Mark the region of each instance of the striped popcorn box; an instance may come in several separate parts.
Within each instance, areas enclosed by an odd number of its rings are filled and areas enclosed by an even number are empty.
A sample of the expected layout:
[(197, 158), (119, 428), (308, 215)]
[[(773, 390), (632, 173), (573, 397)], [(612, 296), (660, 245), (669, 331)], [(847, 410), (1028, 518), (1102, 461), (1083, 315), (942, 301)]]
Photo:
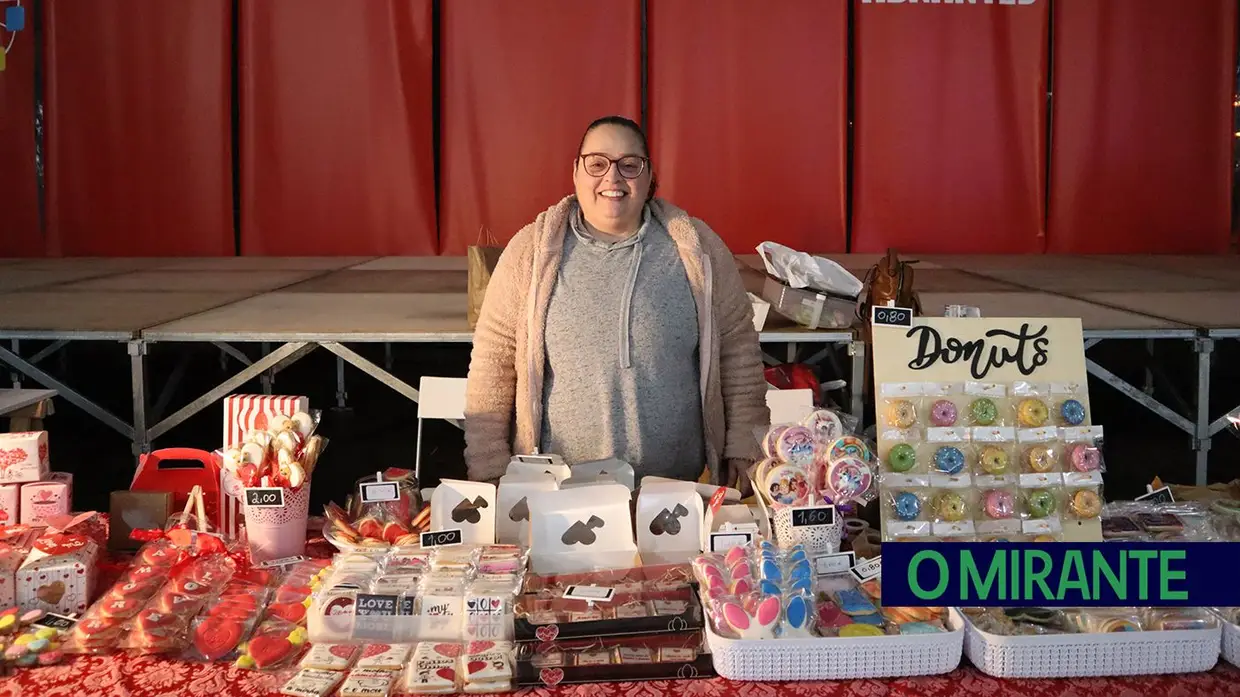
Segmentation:
[[(269, 395), (230, 395), (224, 399), (224, 428), (222, 448), (227, 448), (241, 442), (249, 430), (266, 429), (271, 418), (277, 416), (291, 416), (298, 412), (310, 412), (309, 397), (301, 396)], [(236, 537), (244, 521), (243, 503), (240, 497), (241, 484), (221, 466), (219, 493), (219, 529), (227, 537)]]

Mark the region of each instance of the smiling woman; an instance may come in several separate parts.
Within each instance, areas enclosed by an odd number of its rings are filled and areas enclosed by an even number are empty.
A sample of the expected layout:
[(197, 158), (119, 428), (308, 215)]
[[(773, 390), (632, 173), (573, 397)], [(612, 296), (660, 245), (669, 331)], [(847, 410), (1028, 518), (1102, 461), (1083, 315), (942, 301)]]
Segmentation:
[(752, 430), (769, 422), (760, 354), (749, 302), (729, 250), (708, 226), (654, 195), (657, 185), (646, 137), (636, 122), (610, 115), (587, 127), (571, 166), (575, 193), (554, 205), (515, 236), (502, 255), (491, 280), (476, 331), (467, 390), (465, 459), (472, 479), (497, 480), (513, 453), (557, 453), (571, 464), (617, 457), (631, 464), (637, 476), (654, 475), (694, 481), (707, 469), (713, 482), (734, 484), (759, 452)]

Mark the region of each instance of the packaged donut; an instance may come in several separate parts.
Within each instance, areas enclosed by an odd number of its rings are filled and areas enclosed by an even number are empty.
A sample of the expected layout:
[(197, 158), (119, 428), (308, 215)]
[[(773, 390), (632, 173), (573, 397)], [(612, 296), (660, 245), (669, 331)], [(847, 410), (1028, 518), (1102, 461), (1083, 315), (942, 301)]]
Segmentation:
[(927, 504), (932, 522), (931, 535), (938, 538), (962, 538), (971, 537), (976, 533), (973, 519), (976, 509), (976, 491), (968, 486), (957, 488), (939, 488), (931, 489), (928, 497)]
[(1105, 467), (1101, 448), (1103, 435), (1101, 425), (1092, 427), (1073, 427), (1063, 429), (1064, 442), (1062, 447), (1061, 462), (1066, 484), (1100, 485)]
[(923, 383), (883, 383), (880, 387), (880, 396), (878, 407), (880, 427), (885, 431), (891, 429), (905, 431), (923, 426), (921, 420)]
[(971, 432), (972, 438), (968, 454), (972, 473), (978, 486), (1003, 486), (1016, 483), (1019, 470), (1015, 429), (1010, 427), (974, 427)]
[(1078, 383), (1052, 383), (1049, 387), (1051, 418), (1053, 423), (1062, 427), (1075, 427), (1088, 426), (1090, 422), (1087, 406), (1088, 397), (1084, 386)]
[(922, 538), (931, 536), (931, 525), (934, 518), (930, 503), (931, 490), (927, 488), (916, 488), (898, 489), (884, 488), (883, 500), (883, 521), (886, 537), (890, 539), (909, 538)]
[(923, 383), (921, 404), (922, 410), (920, 421), (928, 427), (947, 428), (967, 426), (965, 413), (968, 403), (963, 392), (963, 383)]
[(1066, 488), (1064, 492), (1064, 518), (1071, 520), (1090, 520), (1100, 518), (1103, 508), (1103, 503), (1100, 486), (1088, 486), (1090, 487)]
[(1019, 498), (1022, 523), (1022, 532), (1027, 535), (1062, 534), (1061, 513), (1063, 509), (1062, 488), (1058, 487), (1021, 489)]
[(936, 429), (927, 429), (924, 451), (929, 453), (929, 470), (932, 475), (944, 475), (952, 477), (970, 474), (968, 470), (968, 458), (965, 451), (969, 449), (968, 432), (964, 429)]
[(973, 518), (976, 532), (984, 538), (989, 535), (992, 542), (994, 537), (1018, 535), (1021, 531), (1020, 492), (1015, 486), (984, 488), (978, 490)]
[(879, 441), (884, 449), (879, 454), (880, 464), (880, 470), (883, 475), (891, 474), (909, 476), (929, 473), (929, 460), (919, 452), (921, 444), (921, 435), (919, 431), (912, 430), (895, 433), (895, 438)]
[(1021, 381), (1017, 381), (1012, 384), (1012, 396), (1010, 401), (1014, 422), (1017, 428), (1026, 429), (1035, 429), (1054, 425), (1050, 409), (1050, 385), (1046, 384)]
[(962, 413), (963, 425), (975, 427), (1013, 426), (1013, 421), (1008, 415), (1008, 397), (1006, 385), (998, 383), (966, 382), (963, 389), (963, 398), (964, 408)]
[(1023, 474), (1045, 475), (1062, 472), (1061, 458), (1063, 447), (1056, 427), (1044, 427), (1033, 429), (1020, 429), (1016, 431), (1019, 471)]

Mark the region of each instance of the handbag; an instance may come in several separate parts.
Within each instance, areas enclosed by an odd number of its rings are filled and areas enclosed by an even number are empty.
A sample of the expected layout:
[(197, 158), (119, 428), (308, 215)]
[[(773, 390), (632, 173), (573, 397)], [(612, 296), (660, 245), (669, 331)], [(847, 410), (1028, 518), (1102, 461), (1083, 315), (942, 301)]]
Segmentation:
[(497, 242), (488, 229), (479, 232), (479, 244), (467, 247), (467, 320), (470, 330), (475, 329), (478, 321), (488, 285), (492, 274), (503, 250), (502, 246), (496, 246)]

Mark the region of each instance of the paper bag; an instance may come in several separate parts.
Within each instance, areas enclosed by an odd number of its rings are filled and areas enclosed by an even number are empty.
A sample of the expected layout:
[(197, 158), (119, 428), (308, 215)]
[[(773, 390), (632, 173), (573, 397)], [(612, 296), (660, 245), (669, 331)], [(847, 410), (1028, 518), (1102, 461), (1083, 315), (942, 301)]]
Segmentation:
[(688, 562), (702, 550), (703, 503), (693, 482), (658, 482), (651, 484), (643, 484), (637, 498), (636, 527), (638, 549), (645, 564), (671, 564)]
[(631, 494), (622, 484), (591, 486), (586, 497), (579, 490), (556, 491), (534, 494), (529, 496), (531, 567), (536, 574), (586, 573), (599, 570), (641, 566), (632, 532)]
[(503, 251), (503, 247), (491, 246), (468, 246), (467, 251), (467, 319), (468, 325), (472, 330), (476, 327), (485, 296), (486, 290), (493, 272)]
[(527, 476), (515, 474), (501, 477), (498, 484), (496, 518), (496, 541), (501, 544), (517, 544), (524, 547), (529, 545), (529, 524), (530, 514), (528, 497), (532, 494), (557, 490), (557, 484), (553, 476), (545, 474)]
[(443, 479), (434, 491), (431, 501), (430, 530), (435, 531), (457, 529), (462, 530), (462, 543), (469, 545), (494, 544), (496, 527), (496, 486), (488, 483)]

